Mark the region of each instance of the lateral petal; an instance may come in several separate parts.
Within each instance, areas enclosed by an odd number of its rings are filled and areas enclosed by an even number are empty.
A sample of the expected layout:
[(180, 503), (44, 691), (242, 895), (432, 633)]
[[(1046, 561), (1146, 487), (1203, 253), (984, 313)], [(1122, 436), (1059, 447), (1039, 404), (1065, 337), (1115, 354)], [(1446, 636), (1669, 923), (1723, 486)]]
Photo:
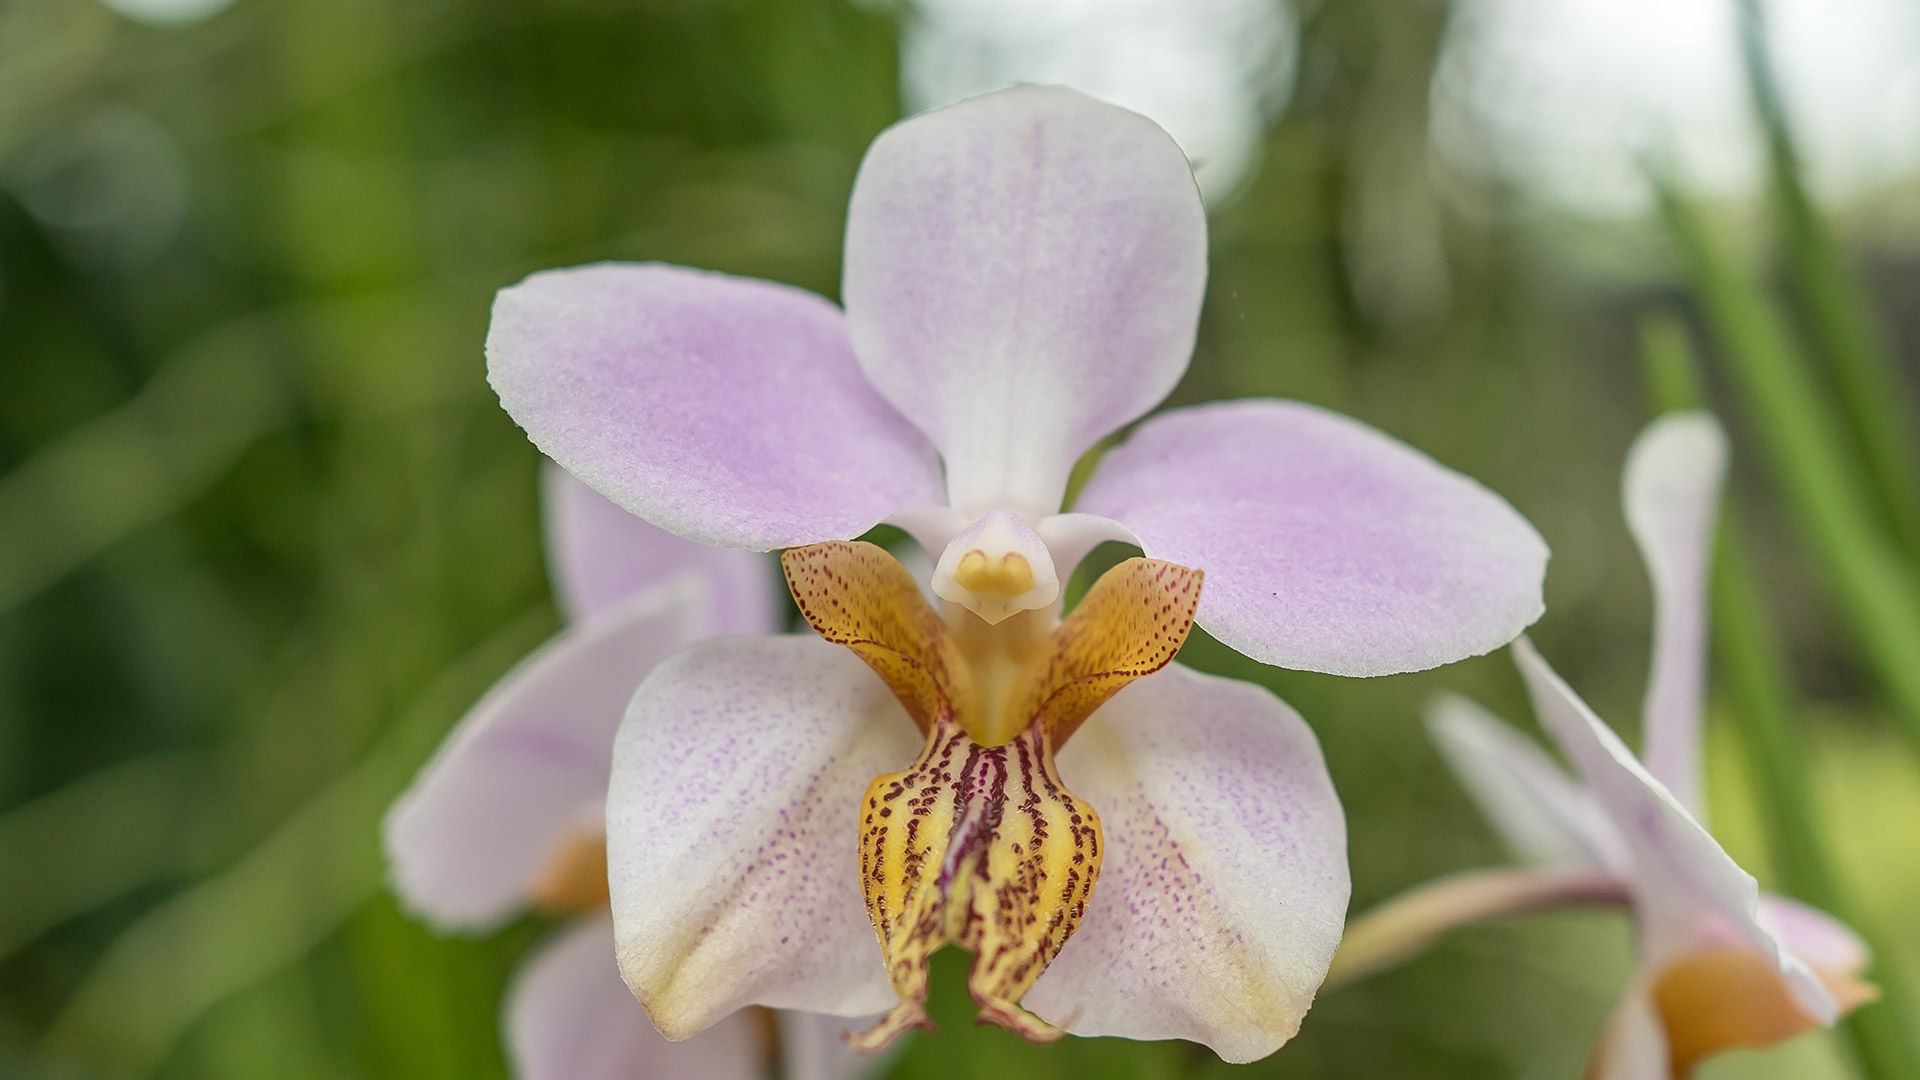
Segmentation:
[(1626, 518), (1650, 574), (1654, 604), (1652, 659), (1642, 718), (1645, 767), (1698, 819), (1703, 807), (1699, 758), (1707, 647), (1707, 586), (1720, 492), (1727, 466), (1727, 441), (1718, 423), (1705, 412), (1670, 414), (1651, 423), (1632, 444), (1623, 475), (1623, 500)]
[(749, 1003), (844, 1015), (880, 1012), (894, 1001), (859, 886), (857, 832), (860, 801), (870, 779), (914, 759), (920, 742), (903, 708), (878, 678), (849, 651), (810, 636), (714, 639), (694, 646), (659, 666), (637, 691), (616, 741), (607, 815), (609, 876), (621, 971), (661, 1031), (674, 1040), (690, 1037)]
[(1427, 709), (1428, 728), (1443, 757), (1498, 835), (1518, 857), (1537, 866), (1624, 870), (1627, 858), (1623, 839), (1595, 797), (1561, 769), (1539, 746), (1473, 701), (1456, 695), (1443, 694)]
[(858, 1030), (878, 1017), (850, 1019), (792, 1010), (779, 1010), (774, 1015), (779, 1031), (782, 1063), (786, 1080), (854, 1080), (882, 1075), (893, 1056), (888, 1054), (868, 1055), (857, 1053), (848, 1046), (845, 1037), (849, 1030)]
[(502, 678), (465, 716), (385, 817), (383, 835), (394, 887), (405, 905), (442, 930), (482, 931), (493, 927), (530, 904), (541, 878), (576, 833), (599, 831), (615, 733), (634, 689), (653, 666), (707, 630), (706, 591), (700, 578), (682, 577), (629, 600), (626, 606), (593, 622), (563, 631)]
[(1173, 410), (1144, 422), (1127, 441), (1107, 455), (1076, 503), (1076, 510), (1113, 519), (1136, 536), (1147, 555), (1205, 571), (1208, 585), (1196, 621), (1223, 643), (1265, 664), (1354, 676), (1372, 676), (1429, 668), (1492, 650), (1510, 641), (1540, 615), (1547, 549), (1534, 529), (1497, 494), (1358, 421), (1299, 402), (1248, 400)]
[(1808, 966), (1782, 949), (1774, 935), (1758, 919), (1759, 891), (1756, 881), (1744, 871), (1552, 669), (1524, 637), (1512, 649), (1542, 726), (1555, 738), (1621, 832), (1629, 858), (1627, 872), (1633, 885), (1645, 967), (1657, 972), (1706, 946), (1740, 946), (1757, 951), (1771, 969), (1779, 971), (1798, 1006), (1821, 1024), (1830, 1024), (1840, 1011), (1834, 998)]
[(1637, 975), (1610, 1016), (1592, 1055), (1586, 1075), (1589, 1080), (1674, 1080), (1670, 1062), (1670, 1049), (1661, 1019), (1653, 1004), (1645, 977)]
[(711, 546), (684, 539), (648, 523), (616, 505), (549, 460), (542, 469), (542, 504), (550, 569), (560, 606), (570, 622), (583, 622), (608, 612), (639, 591), (685, 571), (703, 576), (711, 588), (712, 634), (772, 633), (779, 627), (778, 589), (773, 560), (761, 554)]
[(842, 291), (855, 350), (875, 387), (930, 437), (945, 458), (949, 501), (969, 519), (1007, 505), (1033, 520), (1058, 510), (1072, 464), (1098, 439), (1142, 414), (1169, 393), (1188, 365), (1205, 288), (1207, 239), (1205, 215), (1189, 164), (1173, 140), (1150, 119), (1061, 87), (1019, 86), (911, 117), (879, 135), (863, 160), (849, 204)]
[(1849, 927), (1831, 915), (1791, 898), (1763, 893), (1759, 902), (1758, 918), (1787, 949), (1830, 983), (1839, 978), (1860, 976), (1869, 968), (1871, 957), (1867, 943)]
[(1200, 674), (1176, 664), (1130, 685), (1099, 711), (1057, 760), (1063, 780), (1100, 813), (1106, 837), (1106, 863), (1079, 929), (1025, 999), (1035, 1013), (1076, 1033), (1148, 1039), (1180, 1038), (1204, 1043), (1229, 1062), (1251, 1061), (1273, 1052), (1296, 1033), (1339, 943), (1349, 892), (1344, 817), (1313, 734), (1292, 709), (1258, 685)]
[(497, 294), (486, 344), (489, 380), (504, 406), (542, 451), (620, 506), (677, 535), (718, 546), (766, 550), (858, 535), (899, 508), (943, 501), (939, 467), (925, 439), (871, 388), (854, 359), (842, 314), (819, 296), (789, 286), (664, 265), (605, 263), (537, 273)]
[(766, 1035), (752, 1010), (733, 1013), (690, 1041), (671, 1042), (655, 1030), (623, 982), (614, 959), (614, 932), (611, 917), (603, 915), (578, 921), (541, 946), (518, 972), (508, 993), (504, 1016), (508, 1047), (517, 1080), (744, 1080), (759, 1080), (767, 1075)]

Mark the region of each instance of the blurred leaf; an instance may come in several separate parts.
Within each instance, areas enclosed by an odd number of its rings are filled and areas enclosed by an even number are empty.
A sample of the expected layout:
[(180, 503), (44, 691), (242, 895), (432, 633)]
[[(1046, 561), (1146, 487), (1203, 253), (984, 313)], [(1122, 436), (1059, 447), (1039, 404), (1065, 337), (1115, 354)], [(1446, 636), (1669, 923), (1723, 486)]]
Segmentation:
[(97, 906), (151, 880), (184, 869), (187, 841), (181, 826), (200, 779), (197, 755), (172, 751), (126, 762), (95, 772), (0, 817), (0, 866), (35, 869), (0, 876), (0, 958), (63, 920)]
[(71, 0), (11, 0), (0, 8), (0, 161), (4, 161), (18, 144), (34, 132), (58, 103), (81, 83), (104, 53), (115, 19), (101, 4)]
[(1910, 742), (1920, 751), (1920, 596), (1920, 580), (1879, 527), (1865, 486), (1855, 472), (1838, 424), (1772, 303), (1754, 279), (1712, 234), (1697, 207), (1668, 185), (1660, 185), (1662, 205), (1674, 238), (1694, 273), (1710, 324), (1724, 349), (1727, 369), (1752, 416), (1753, 428), (1833, 600), (1893, 700)]
[(302, 956), (376, 894), (384, 863), (377, 840), (378, 824), (388, 805), (426, 758), (450, 721), (549, 628), (551, 616), (544, 604), (509, 623), (440, 674), (352, 769), (336, 779), (234, 867), (180, 894), (136, 922), (111, 947), (49, 1031), (44, 1048), (51, 1057), (90, 1062), (133, 1075), (146, 1074), (162, 1062), (182, 1033), (212, 1005)]
[(1741, 0), (1740, 36), (1747, 75), (1766, 140), (1775, 201), (1787, 251), (1790, 276), (1807, 315), (1817, 351), (1833, 374), (1851, 435), (1860, 449), (1883, 515), (1911, 558), (1920, 558), (1920, 452), (1910, 388), (1901, 380), (1887, 339), (1863, 289), (1809, 194), (1766, 42), (1761, 0)]
[(256, 438), (285, 420), (288, 405), (273, 362), (281, 327), (275, 316), (255, 316), (228, 323), (188, 346), (161, 368), (133, 401), (42, 448), (0, 483), (0, 613), (8, 610), (138, 528), (163, 519), (209, 488)]

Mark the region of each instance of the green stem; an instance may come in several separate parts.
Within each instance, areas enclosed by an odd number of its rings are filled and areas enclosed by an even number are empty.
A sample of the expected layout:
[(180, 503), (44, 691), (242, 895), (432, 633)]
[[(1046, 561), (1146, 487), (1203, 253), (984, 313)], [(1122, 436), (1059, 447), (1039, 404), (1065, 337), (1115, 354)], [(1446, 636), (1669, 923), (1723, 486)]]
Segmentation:
[(1840, 429), (1768, 297), (1711, 234), (1696, 208), (1663, 184), (1660, 199), (1676, 243), (1692, 267), (1709, 324), (1722, 345), (1728, 374), (1747, 410), (1760, 443), (1837, 610), (1888, 693), (1904, 733), (1920, 750), (1920, 584), (1899, 550), (1880, 530), (1868, 494), (1852, 469)]
[(1749, 85), (1766, 140), (1772, 182), (1791, 282), (1803, 306), (1816, 352), (1831, 370), (1838, 395), (1885, 520), (1910, 557), (1920, 558), (1920, 459), (1913, 412), (1889, 344), (1861, 286), (1809, 194), (1765, 41), (1763, 14), (1759, 0), (1741, 0), (1741, 43)]
[[(1896, 955), (1851, 901), (1828, 859), (1809, 770), (1808, 746), (1798, 723), (1784, 650), (1774, 631), (1739, 531), (1737, 515), (1728, 513), (1720, 533), (1711, 578), (1712, 627), (1716, 664), (1756, 787), (1772, 864), (1784, 891), (1838, 916), (1870, 943), (1884, 996), (1880, 1004), (1853, 1012), (1840, 1028), (1864, 1074), (1872, 1080), (1909, 1080), (1920, 1075), (1920, 1058), (1904, 1031), (1904, 1018), (1915, 1015)], [(1699, 407), (1701, 400), (1696, 365), (1682, 325), (1670, 316), (1652, 316), (1641, 324), (1642, 352), (1656, 411)]]

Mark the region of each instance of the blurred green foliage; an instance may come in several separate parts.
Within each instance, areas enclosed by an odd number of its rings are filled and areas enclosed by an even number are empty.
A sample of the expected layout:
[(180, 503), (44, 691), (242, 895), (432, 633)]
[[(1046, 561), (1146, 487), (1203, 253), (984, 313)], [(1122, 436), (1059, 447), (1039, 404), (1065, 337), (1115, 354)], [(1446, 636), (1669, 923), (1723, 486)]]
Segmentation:
[[(863, 146), (899, 113), (895, 14), (830, 0), (249, 0), (197, 26), (139, 26), (88, 0), (11, 0), (0, 9), (0, 1074), (24, 1077), (480, 1079), (499, 1076), (498, 995), (519, 956), (547, 930), (530, 920), (489, 941), (436, 940), (381, 889), (377, 819), (466, 704), (556, 624), (539, 549), (534, 453), (486, 389), (479, 352), (493, 290), (539, 268), (602, 259), (666, 260), (836, 290), (843, 205)], [(1604, 714), (1631, 732), (1647, 652), (1647, 589), (1617, 509), (1617, 472), (1629, 438), (1648, 415), (1634, 330), (1643, 311), (1694, 313), (1677, 264), (1629, 228), (1598, 246), (1638, 251), (1633, 274), (1592, 274), (1591, 233), (1542, 227), (1497, 187), (1441, 198), (1425, 161), (1426, 88), (1449, 10), (1441, 1), (1321, 0), (1304, 8), (1295, 95), (1267, 136), (1262, 169), (1214, 218), (1212, 276), (1197, 359), (1176, 401), (1268, 393), (1324, 403), (1376, 424), (1504, 492), (1542, 529), (1555, 552), (1541, 647)], [(1077, 1039), (1039, 1049), (970, 1024), (952, 963), (938, 968), (938, 1036), (915, 1038), (894, 1065), (895, 1077), (1573, 1077), (1628, 967), (1624, 921), (1591, 913), (1468, 930), (1404, 969), (1325, 997), (1294, 1044), (1266, 1062), (1235, 1070), (1188, 1045)], [(1835, 874), (1920, 971), (1920, 775), (1833, 613), (1794, 530), (1747, 437), (1735, 421), (1749, 553), (1802, 697), (1810, 793)], [(1361, 682), (1264, 670), (1202, 639), (1187, 660), (1275, 686), (1319, 731), (1350, 816), (1356, 911), (1433, 875), (1504, 858), (1424, 740), (1417, 710), (1444, 686), (1527, 723), (1512, 669), (1498, 656), (1419, 675)], [(1765, 775), (1715, 724), (1712, 751), (1715, 820), (1735, 854), (1771, 882)], [(1856, 324), (1874, 313), (1850, 284), (1805, 303), (1817, 352), (1854, 349), (1884, 370), (1898, 353)], [(1808, 1076), (1839, 1069), (1823, 1038), (1716, 1066), (1718, 1076)], [(1802, 196), (1786, 244), (1802, 260), (1849, 266)], [(1920, 298), (1913, 273), (1873, 278), (1889, 308)], [(1858, 528), (1902, 528), (1907, 510), (1892, 500)], [(1877, 494), (1902, 474), (1885, 466), (1858, 482)], [(1855, 425), (1869, 457), (1896, 437)], [(1893, 246), (1874, 265), (1910, 267), (1912, 252)]]

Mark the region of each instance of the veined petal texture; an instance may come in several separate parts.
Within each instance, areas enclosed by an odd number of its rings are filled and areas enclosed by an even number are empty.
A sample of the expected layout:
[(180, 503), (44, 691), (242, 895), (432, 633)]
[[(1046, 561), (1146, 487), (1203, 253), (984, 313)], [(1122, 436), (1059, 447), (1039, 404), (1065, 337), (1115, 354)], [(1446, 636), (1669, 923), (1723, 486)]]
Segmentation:
[(1147, 411), (1173, 388), (1189, 362), (1205, 287), (1207, 239), (1204, 210), (1186, 158), (1166, 132), (1144, 117), (1064, 88), (1027, 86), (986, 95), (904, 120), (876, 138), (860, 168), (848, 211), (843, 295), (854, 346), (872, 383), (931, 438), (945, 458), (950, 502), (969, 517), (1006, 505), (1033, 519), (1057, 511), (1072, 464), (1093, 442)]
[(605, 263), (538, 273), (498, 293), (487, 340), (488, 377), (506, 409), (542, 451), (612, 501), (666, 530), (707, 544), (761, 550), (856, 536), (901, 507), (942, 501), (939, 467), (925, 439), (872, 389), (855, 362), (841, 312), (821, 297), (790, 286), (665, 265)]
[(1102, 462), (1074, 509), (1113, 519), (1137, 537), (1147, 555), (1200, 569), (1208, 575), (1197, 622), (1225, 644), (1265, 664), (1352, 676), (1372, 676), (1431, 668), (1505, 645), (1540, 615), (1547, 548), (1535, 530), (1497, 494), (1364, 424), (1297, 401), (1249, 400), (1178, 409), (1149, 420)]
[(851, 651), (810, 636), (710, 639), (683, 652), (654, 670), (634, 697), (617, 739), (608, 802), (608, 868), (621, 971), (663, 1033), (687, 1039), (744, 1005), (757, 1004), (844, 1015), (879, 1013), (894, 1002), (859, 886), (857, 823), (861, 797), (872, 778), (914, 759), (921, 741), (912, 721), (883, 683)]
[(1201, 674), (1176, 664), (1129, 685), (1093, 715), (1057, 759), (1063, 781), (1100, 813), (1107, 847), (1102, 873), (1079, 929), (1025, 999), (1034, 1012), (1079, 1034), (1201, 1041), (1232, 1063), (1270, 1055), (1296, 1033), (1339, 943), (1350, 890), (1344, 817), (1312, 732), (1292, 709), (1258, 685)]

